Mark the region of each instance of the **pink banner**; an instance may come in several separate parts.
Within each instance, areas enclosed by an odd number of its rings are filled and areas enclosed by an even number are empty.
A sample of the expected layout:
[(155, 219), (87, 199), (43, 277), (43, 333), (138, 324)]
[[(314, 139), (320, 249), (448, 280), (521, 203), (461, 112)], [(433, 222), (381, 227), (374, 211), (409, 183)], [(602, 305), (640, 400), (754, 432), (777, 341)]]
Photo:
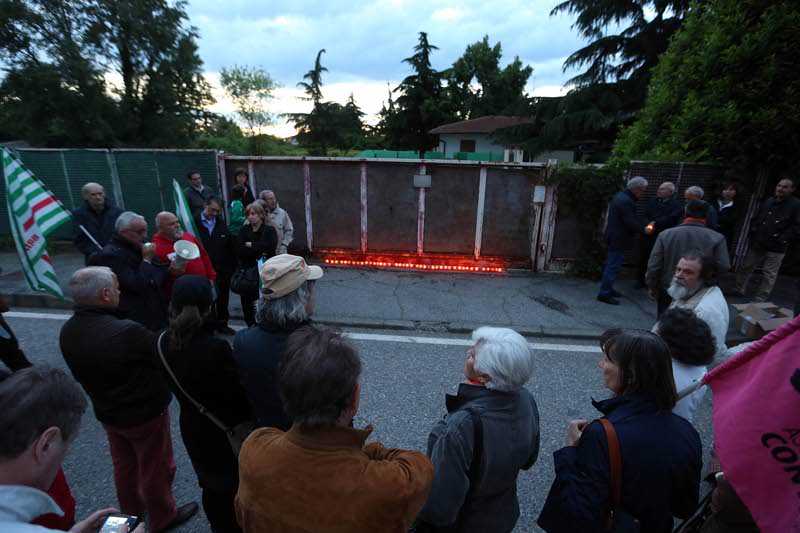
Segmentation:
[(800, 316), (747, 348), (710, 372), (702, 379), (713, 389), (715, 446), (724, 473), (738, 495), (748, 508), (761, 530), (766, 533), (800, 532)]

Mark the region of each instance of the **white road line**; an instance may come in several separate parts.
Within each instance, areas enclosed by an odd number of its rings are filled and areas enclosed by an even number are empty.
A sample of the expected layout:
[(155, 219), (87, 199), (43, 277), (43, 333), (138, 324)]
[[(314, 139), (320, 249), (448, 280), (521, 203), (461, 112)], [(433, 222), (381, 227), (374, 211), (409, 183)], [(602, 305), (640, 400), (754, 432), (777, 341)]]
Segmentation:
[[(417, 344), (457, 346), (472, 346), (473, 342), (467, 339), (430, 337), (363, 333), (347, 333), (348, 337), (355, 340)], [(602, 353), (598, 346), (586, 345), (530, 343), (535, 350), (592, 353)], [(7, 312), (3, 316), (11, 318), (66, 320), (73, 315), (61, 313)], [(242, 326), (232, 326), (236, 330), (246, 329)]]

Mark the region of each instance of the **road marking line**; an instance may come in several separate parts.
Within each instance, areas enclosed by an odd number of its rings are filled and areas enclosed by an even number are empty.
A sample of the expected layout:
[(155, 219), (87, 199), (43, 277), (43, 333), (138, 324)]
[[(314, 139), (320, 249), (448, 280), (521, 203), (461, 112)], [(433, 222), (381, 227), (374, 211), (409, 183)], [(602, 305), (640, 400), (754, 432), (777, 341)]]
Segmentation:
[[(351, 333), (345, 332), (350, 339), (357, 340), (383, 342), (456, 346), (471, 346), (475, 343), (469, 339), (447, 338), (380, 334), (364, 333)], [(601, 349), (597, 346), (587, 345), (529, 343), (535, 350), (550, 351), (558, 351), (592, 353), (601, 353)], [(7, 312), (4, 316), (10, 318), (65, 320), (70, 318), (72, 314), (58, 313)], [(243, 326), (233, 326), (232, 329), (238, 330), (247, 329)]]

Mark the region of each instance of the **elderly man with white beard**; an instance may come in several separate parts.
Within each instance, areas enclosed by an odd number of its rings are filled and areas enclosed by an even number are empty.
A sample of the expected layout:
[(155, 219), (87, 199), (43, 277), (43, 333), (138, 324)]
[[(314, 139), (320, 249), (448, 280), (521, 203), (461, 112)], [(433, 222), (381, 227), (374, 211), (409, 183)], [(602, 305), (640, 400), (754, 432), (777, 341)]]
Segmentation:
[(730, 320), (729, 307), (721, 291), (717, 285), (717, 259), (710, 256), (705, 256), (700, 252), (688, 252), (682, 254), (667, 292), (673, 300), (669, 308), (682, 308), (690, 310), (708, 325), (715, 339), (716, 349), (715, 356), (722, 356), (728, 351), (725, 342)]

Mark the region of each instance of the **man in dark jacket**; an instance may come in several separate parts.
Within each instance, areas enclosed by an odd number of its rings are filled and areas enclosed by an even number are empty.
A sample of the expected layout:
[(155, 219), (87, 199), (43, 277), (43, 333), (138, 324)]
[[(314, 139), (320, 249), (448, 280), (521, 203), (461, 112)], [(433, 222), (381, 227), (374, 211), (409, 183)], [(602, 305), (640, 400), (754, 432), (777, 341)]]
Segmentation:
[(145, 326), (154, 331), (167, 327), (167, 305), (164, 297), (163, 286), (170, 270), (182, 268), (173, 264), (168, 267), (154, 261), (155, 247), (151, 245), (142, 245), (147, 236), (147, 224), (143, 217), (132, 212), (124, 212), (119, 216), (115, 225), (116, 234), (110, 243), (100, 252), (91, 257), (90, 264), (94, 266), (107, 266), (116, 274), (121, 290), (120, 307), (128, 312), (128, 318)]
[(272, 427), (287, 431), (292, 422), (284, 411), (278, 391), (278, 369), (288, 338), (291, 334), (309, 323), (314, 311), (314, 282), (324, 275), (320, 267), (307, 265), (302, 257), (283, 254), (271, 258), (261, 267), (262, 297), (258, 302), (255, 325), (236, 334), (233, 344), (234, 356), (242, 383), (248, 395), (258, 427)]
[(198, 506), (194, 502), (177, 507), (171, 490), (176, 468), (173, 455), (168, 407), (172, 397), (156, 353), (156, 335), (138, 323), (124, 318), (124, 312), (117, 310), (120, 299), (119, 283), (113, 272), (107, 267), (88, 267), (75, 272), (70, 280), (70, 290), (76, 305), (75, 313), (62, 327), (59, 340), (62, 354), (74, 377), (82, 386), (90, 398), (98, 421), (102, 423), (108, 437), (114, 468), (115, 485), (122, 512), (137, 516), (147, 513), (151, 531), (160, 531), (183, 523), (196, 513)]
[(714, 206), (704, 200), (704, 190), (698, 186), (689, 186), (684, 193), (684, 198), (687, 203), (694, 200), (702, 201), (708, 204), (708, 212), (706, 226), (707, 227), (715, 231), (719, 231), (718, 215)]
[(645, 281), (648, 260), (656, 239), (661, 232), (679, 224), (683, 213), (683, 207), (678, 200), (674, 198), (675, 186), (670, 182), (664, 182), (657, 189), (657, 197), (648, 201), (645, 211), (645, 217), (650, 231), (640, 236), (640, 253), (637, 284), (639, 288), (646, 286)]
[(227, 335), (234, 335), (235, 331), (228, 326), (229, 310), (230, 283), (236, 264), (233, 248), (235, 237), (230, 234), (227, 226), (221, 215), (223, 211), (223, 201), (218, 197), (211, 196), (207, 201), (204, 209), (199, 216), (195, 218), (195, 225), (202, 243), (210, 258), (213, 267), (216, 273), (216, 284), (217, 298), (212, 308), (212, 318), (216, 330)]
[(201, 176), (199, 172), (192, 170), (186, 175), (190, 185), (183, 190), (193, 218), (199, 216), (203, 209), (208, 198), (213, 195), (213, 191), (203, 185)]
[[(112, 238), (115, 223), (122, 210), (111, 204), (105, 196), (104, 189), (100, 184), (91, 182), (82, 187), (82, 195), (83, 201), (82, 205), (72, 211), (73, 223), (73, 241), (78, 250), (85, 255), (85, 264), (88, 264), (91, 255), (101, 250)], [(86, 231), (91, 237), (87, 236)]]
[(636, 212), (636, 202), (645, 193), (648, 183), (643, 177), (636, 176), (628, 182), (626, 190), (618, 193), (613, 199), (609, 207), (606, 237), (608, 252), (597, 300), (608, 304), (617, 305), (621, 303), (616, 298), (622, 295), (613, 289), (613, 285), (617, 275), (623, 263), (625, 250), (629, 247), (633, 240), (634, 236), (645, 232), (645, 224), (641, 221)]
[(778, 275), (784, 257), (789, 246), (800, 233), (800, 200), (793, 196), (795, 189), (794, 179), (784, 175), (775, 188), (775, 195), (763, 204), (751, 224), (750, 248), (737, 274), (736, 290), (740, 295), (744, 295), (749, 278), (757, 267), (761, 269), (763, 276), (754, 297), (755, 301), (766, 301), (769, 297)]
[(730, 260), (725, 239), (723, 235), (705, 226), (708, 213), (708, 204), (701, 200), (692, 200), (686, 206), (686, 217), (680, 226), (662, 232), (657, 239), (649, 260), (646, 279), (651, 299), (658, 301), (658, 316), (670, 306), (672, 299), (667, 292), (677, 265), (686, 252), (698, 251), (703, 255), (715, 257), (717, 261), (718, 272), (727, 272), (730, 267)]

